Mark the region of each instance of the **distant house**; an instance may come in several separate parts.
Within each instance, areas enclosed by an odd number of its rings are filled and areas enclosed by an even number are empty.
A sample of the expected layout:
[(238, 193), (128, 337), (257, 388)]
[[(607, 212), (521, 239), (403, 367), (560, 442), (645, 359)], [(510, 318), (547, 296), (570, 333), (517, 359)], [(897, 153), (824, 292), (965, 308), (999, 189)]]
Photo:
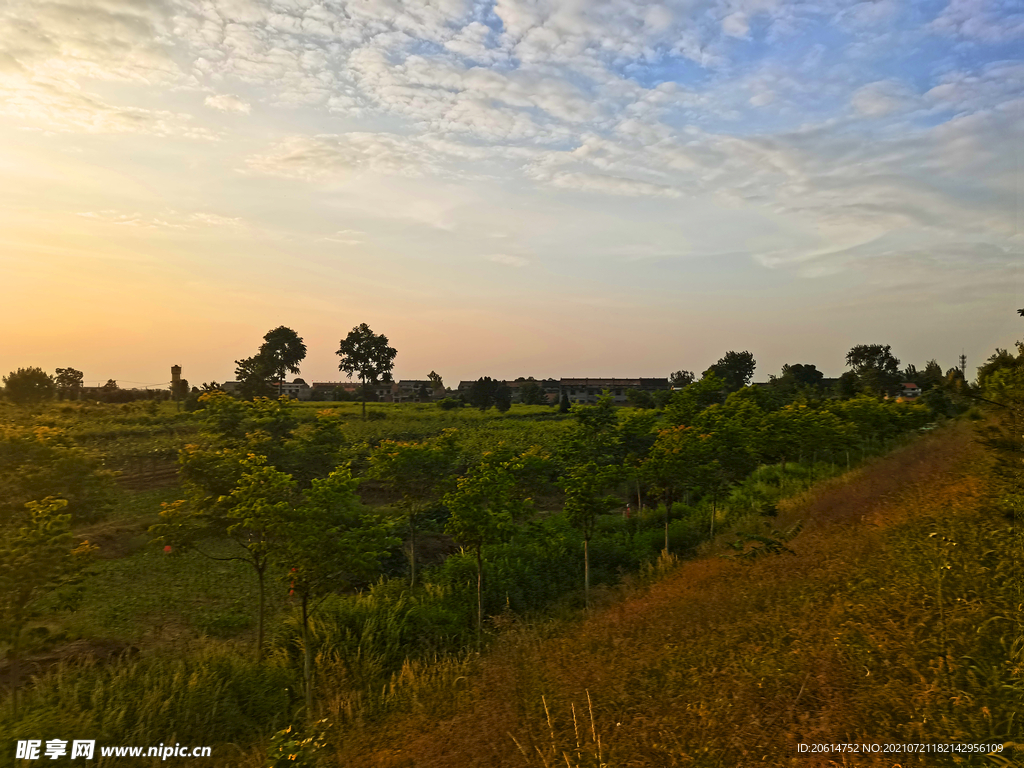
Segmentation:
[(595, 378), (575, 379), (564, 378), (559, 380), (559, 400), (562, 395), (566, 395), (571, 403), (596, 404), (599, 397), (607, 390), (610, 394), (614, 403), (620, 405), (628, 403), (626, 392), (631, 389), (647, 392), (663, 391), (671, 389), (668, 378), (632, 378), (628, 379), (608, 378)]
[(528, 383), (534, 383), (540, 386), (549, 404), (553, 404), (558, 402), (560, 397), (560, 391), (559, 382), (554, 379), (534, 380), (536, 379), (522, 379), (513, 381), (506, 380), (503, 383), (512, 391), (512, 403), (521, 403), (522, 399), (521, 388)]
[(901, 384), (901, 388), (900, 397), (907, 399), (912, 399), (921, 396), (921, 390), (919, 386), (914, 383), (908, 383), (910, 382)]
[(312, 399), (311, 388), (303, 379), (296, 378), (293, 382), (285, 382), (271, 381), (269, 383), (273, 390), (275, 395), (287, 396), (302, 401), (307, 401)]

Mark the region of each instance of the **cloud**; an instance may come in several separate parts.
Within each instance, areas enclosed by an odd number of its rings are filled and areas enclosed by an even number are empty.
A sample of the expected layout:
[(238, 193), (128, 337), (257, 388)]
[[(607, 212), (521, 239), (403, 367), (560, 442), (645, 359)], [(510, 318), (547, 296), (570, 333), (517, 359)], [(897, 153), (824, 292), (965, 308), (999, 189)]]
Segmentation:
[(209, 95), (204, 101), (205, 105), (214, 109), (226, 112), (231, 112), (243, 114), (249, 114), (251, 111), (251, 105), (239, 98), (228, 94)]
[(111, 209), (107, 210), (79, 212), (78, 216), (108, 224), (133, 228), (173, 230), (190, 230), (198, 227), (236, 230), (245, 226), (245, 222), (240, 217), (227, 217), (217, 214), (201, 211), (184, 214), (174, 210), (166, 210), (157, 215), (145, 215), (137, 212), (127, 213)]
[(530, 261), (523, 257), (505, 254), (493, 254), (486, 257), (487, 260), (499, 264), (512, 267), (521, 268), (529, 265)]
[(990, 43), (1002, 43), (1024, 37), (1024, 12), (1019, 3), (1005, 0), (950, 0), (947, 6), (929, 26), (931, 30), (937, 33)]
[(419, 143), (394, 134), (353, 132), (339, 135), (294, 136), (284, 140), (265, 154), (252, 157), (247, 161), (250, 168), (265, 174), (313, 180), (332, 180), (343, 179), (361, 172), (368, 172), (404, 176), (420, 176), (436, 169), (433, 156)]
[(883, 117), (899, 111), (906, 111), (916, 105), (917, 98), (904, 83), (892, 80), (873, 82), (865, 85), (856, 90), (851, 98), (851, 103), (855, 110), (862, 115), (869, 117)]

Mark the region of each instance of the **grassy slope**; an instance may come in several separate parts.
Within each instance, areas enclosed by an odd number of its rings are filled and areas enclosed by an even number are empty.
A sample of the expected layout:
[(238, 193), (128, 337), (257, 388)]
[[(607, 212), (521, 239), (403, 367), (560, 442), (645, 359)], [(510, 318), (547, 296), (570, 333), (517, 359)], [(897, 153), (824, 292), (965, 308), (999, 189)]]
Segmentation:
[[(964, 423), (922, 439), (788, 504), (781, 512), (780, 528), (801, 518), (806, 528), (790, 545), (795, 552), (742, 563), (710, 556), (684, 564), (643, 594), (598, 611), (583, 622), (558, 632), (514, 631), (465, 679), (439, 686), (424, 681), (406, 712), (375, 726), (348, 725), (333, 764), (369, 766), (539, 766), (954, 765), (950, 755), (797, 757), (798, 742), (940, 742), (1023, 741), (1017, 711), (1024, 711), (1019, 573), (1020, 537), (1006, 521), (985, 513), (983, 461)], [(974, 757), (968, 764), (996, 765), (986, 758)]]

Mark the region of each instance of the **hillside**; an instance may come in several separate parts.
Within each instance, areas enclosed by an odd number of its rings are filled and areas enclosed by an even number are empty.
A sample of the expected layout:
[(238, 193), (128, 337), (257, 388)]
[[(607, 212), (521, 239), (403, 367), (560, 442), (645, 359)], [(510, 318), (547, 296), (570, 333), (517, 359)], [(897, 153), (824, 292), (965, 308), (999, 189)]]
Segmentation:
[[(779, 530), (803, 520), (803, 531), (787, 544), (791, 551), (743, 560), (719, 558), (736, 533), (727, 533), (703, 557), (680, 565), (647, 589), (633, 589), (624, 600), (610, 601), (577, 624), (513, 629), (463, 677), (422, 668), (396, 678), (389, 696), (406, 702), (381, 723), (346, 725), (333, 764), (374, 767), (495, 766), (996, 765), (1014, 765), (1011, 746), (998, 759), (966, 754), (799, 754), (798, 744), (987, 743), (1023, 740), (1018, 712), (1024, 711), (1024, 643), (1021, 632), (1020, 532), (986, 507), (987, 462), (968, 425), (961, 421), (780, 506)], [(342, 715), (343, 701), (327, 707)]]

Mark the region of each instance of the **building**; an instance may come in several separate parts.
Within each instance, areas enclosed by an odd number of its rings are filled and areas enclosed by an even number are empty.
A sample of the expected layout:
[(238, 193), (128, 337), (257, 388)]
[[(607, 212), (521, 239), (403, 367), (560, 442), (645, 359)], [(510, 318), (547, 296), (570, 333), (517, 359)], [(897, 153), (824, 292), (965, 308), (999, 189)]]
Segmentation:
[(283, 382), (273, 381), (269, 382), (275, 394), (279, 394), (279, 396), (287, 396), (302, 401), (306, 401), (311, 400), (311, 388), (303, 379), (297, 378), (292, 382)]
[(914, 383), (903, 383), (901, 386), (901, 391), (899, 396), (906, 399), (912, 399), (921, 396), (921, 389)]
[(669, 378), (633, 378), (627, 379), (607, 378), (559, 379), (559, 400), (562, 395), (566, 395), (571, 403), (596, 404), (599, 397), (607, 390), (610, 394), (614, 403), (620, 405), (628, 403), (626, 392), (631, 389), (647, 392), (670, 390)]

